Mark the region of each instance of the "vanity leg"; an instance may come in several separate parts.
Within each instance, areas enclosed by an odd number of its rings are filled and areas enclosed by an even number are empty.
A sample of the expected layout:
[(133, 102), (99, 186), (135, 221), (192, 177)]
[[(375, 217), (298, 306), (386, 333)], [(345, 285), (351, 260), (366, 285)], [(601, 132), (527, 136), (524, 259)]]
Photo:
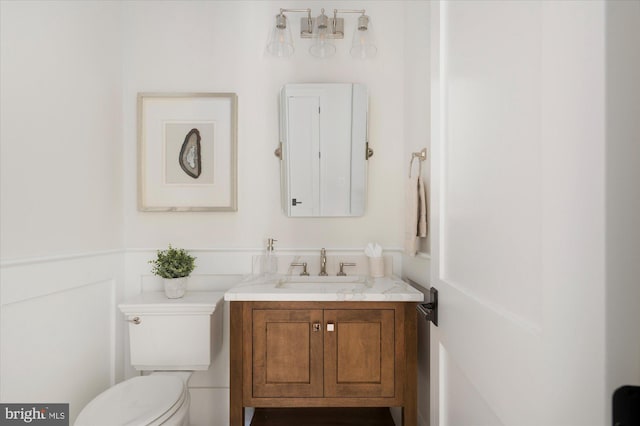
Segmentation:
[(245, 422), (244, 416), (243, 397), (243, 367), (242, 363), (243, 345), (242, 341), (243, 335), (243, 327), (242, 323), (243, 315), (243, 309), (242, 302), (230, 302), (230, 405), (229, 410), (230, 422), (230, 426), (244, 426)]
[(417, 359), (417, 345), (418, 341), (417, 330), (417, 317), (416, 304), (412, 303), (405, 303), (405, 337), (406, 359), (406, 372), (404, 394), (404, 404), (402, 408), (402, 426), (417, 426), (417, 382), (418, 378)]

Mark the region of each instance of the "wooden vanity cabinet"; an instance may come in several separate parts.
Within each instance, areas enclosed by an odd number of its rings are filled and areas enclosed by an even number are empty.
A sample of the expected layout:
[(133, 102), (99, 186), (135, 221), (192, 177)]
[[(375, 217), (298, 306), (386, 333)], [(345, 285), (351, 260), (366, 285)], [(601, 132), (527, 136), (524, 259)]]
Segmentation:
[(416, 425), (417, 347), (415, 303), (403, 302), (231, 302), (231, 405), (230, 410), (231, 426), (244, 426), (244, 407), (384, 407), (399, 406), (403, 408), (403, 425)]

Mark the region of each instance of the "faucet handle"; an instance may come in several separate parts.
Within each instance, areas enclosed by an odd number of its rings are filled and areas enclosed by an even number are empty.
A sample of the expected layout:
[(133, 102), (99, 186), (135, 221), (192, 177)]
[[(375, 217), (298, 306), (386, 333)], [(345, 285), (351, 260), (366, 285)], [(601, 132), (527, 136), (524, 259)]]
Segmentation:
[(340, 269), (338, 273), (337, 272), (337, 276), (346, 276), (347, 274), (343, 271), (344, 266), (356, 266), (356, 263), (350, 263), (340, 262)]
[(300, 276), (308, 276), (309, 274), (307, 271), (307, 262), (304, 262), (300, 263), (292, 263), (289, 265), (293, 267), (298, 266), (302, 266), (303, 268), (302, 273), (301, 271)]

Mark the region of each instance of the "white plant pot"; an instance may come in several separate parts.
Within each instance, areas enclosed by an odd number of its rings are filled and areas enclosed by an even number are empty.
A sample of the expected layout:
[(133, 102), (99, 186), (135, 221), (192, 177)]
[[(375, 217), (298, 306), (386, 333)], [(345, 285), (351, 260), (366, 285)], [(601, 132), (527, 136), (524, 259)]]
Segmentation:
[(182, 298), (186, 291), (188, 277), (183, 277), (179, 278), (163, 278), (165, 295), (169, 298), (172, 299)]

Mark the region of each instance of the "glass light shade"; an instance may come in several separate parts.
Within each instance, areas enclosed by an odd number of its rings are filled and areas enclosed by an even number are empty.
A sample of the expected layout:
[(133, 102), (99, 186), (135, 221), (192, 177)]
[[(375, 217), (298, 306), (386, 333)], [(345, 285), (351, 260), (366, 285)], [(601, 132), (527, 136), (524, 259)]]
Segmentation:
[(315, 57), (326, 58), (335, 54), (336, 48), (332, 39), (328, 36), (333, 33), (332, 22), (324, 13), (324, 9), (322, 9), (322, 13), (315, 20), (312, 35), (314, 41), (309, 49), (309, 53)]
[(358, 19), (358, 24), (353, 37), (350, 53), (352, 57), (362, 59), (372, 58), (376, 56), (377, 50), (375, 43), (375, 39), (371, 24), (368, 16), (362, 14)]
[(294, 50), (293, 40), (286, 16), (282, 14), (276, 16), (276, 24), (271, 33), (267, 45), (267, 50), (271, 55), (279, 57), (288, 57), (293, 54)]

